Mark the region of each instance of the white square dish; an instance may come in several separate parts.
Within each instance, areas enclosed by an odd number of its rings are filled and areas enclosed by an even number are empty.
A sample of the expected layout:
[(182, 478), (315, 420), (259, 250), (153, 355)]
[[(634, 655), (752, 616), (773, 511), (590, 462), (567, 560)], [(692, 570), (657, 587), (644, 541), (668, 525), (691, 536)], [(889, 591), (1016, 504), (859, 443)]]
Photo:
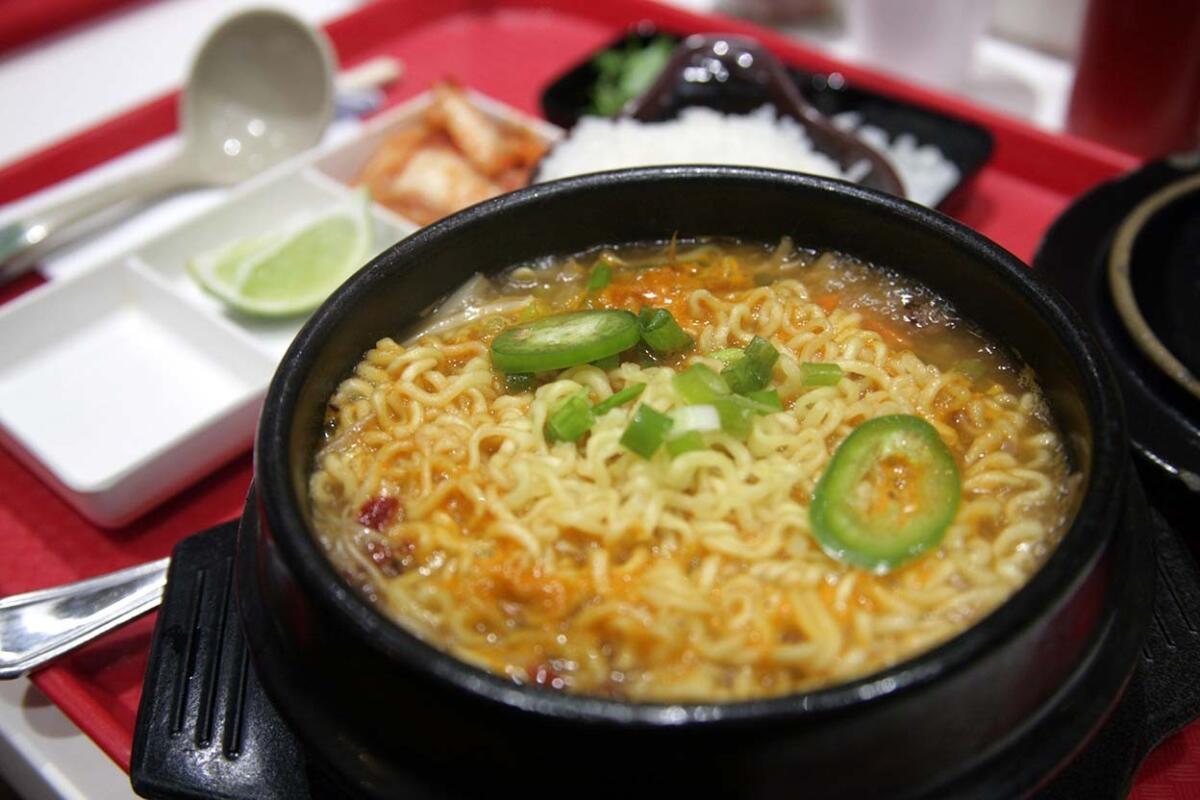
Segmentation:
[(0, 356), (0, 425), (12, 449), (90, 519), (104, 526), (119, 526), (243, 449), (258, 412), (262, 390), (276, 364), (124, 260), (82, 274), (21, 298), (0, 311), (0, 338), (10, 344)]

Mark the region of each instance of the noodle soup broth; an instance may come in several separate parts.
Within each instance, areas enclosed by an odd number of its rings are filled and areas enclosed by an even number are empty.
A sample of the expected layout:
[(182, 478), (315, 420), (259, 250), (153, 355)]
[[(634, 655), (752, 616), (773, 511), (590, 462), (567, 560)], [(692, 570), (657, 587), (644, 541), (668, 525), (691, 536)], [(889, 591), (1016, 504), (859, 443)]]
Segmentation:
[(839, 253), (800, 250), (786, 240), (771, 245), (713, 240), (608, 248), (513, 267), (493, 280), (477, 275), (410, 331), (376, 343), (329, 400), (324, 437), (309, 480), (312, 519), (323, 547), (345, 577), (400, 626), (465, 661), (524, 685), (636, 701), (732, 701), (804, 691), (872, 673), (931, 648), (978, 621), (1024, 584), (1050, 553), (1068, 524), (1078, 484), (1031, 371), (964, 321), (942, 299), (899, 275)]

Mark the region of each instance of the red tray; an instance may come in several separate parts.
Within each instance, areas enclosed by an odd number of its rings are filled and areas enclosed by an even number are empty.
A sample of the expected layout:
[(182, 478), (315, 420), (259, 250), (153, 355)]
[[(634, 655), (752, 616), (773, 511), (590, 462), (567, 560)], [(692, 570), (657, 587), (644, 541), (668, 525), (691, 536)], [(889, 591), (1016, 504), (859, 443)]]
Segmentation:
[[(414, 0), (380, 0), (326, 27), (344, 66), (386, 53), (404, 59), (408, 72), (388, 96), (389, 106), (421, 92), (433, 81), (447, 75), (535, 115), (541, 90), (557, 75), (640, 19), (683, 32), (724, 30), (755, 35), (793, 65), (812, 71), (837, 71), (858, 86), (965, 118), (987, 127), (995, 137), (995, 152), (951, 212), (1028, 262), (1048, 225), (1080, 192), (1138, 165), (1136, 158), (1080, 140), (1038, 131), (1014, 119), (828, 57), (778, 35), (734, 19), (700, 15), (642, 0), (553, 0), (541, 4), (519, 0), (445, 0), (434, 4)], [(163, 556), (185, 535), (237, 515), (252, 472), (248, 453), (133, 524), (115, 531), (98, 529), (77, 514), (8, 453), (0, 449), (0, 535), (7, 556), (0, 563), (0, 592), (8, 594), (81, 578)], [(128, 769), (133, 728), (153, 622), (147, 618), (36, 674), (32, 681), (122, 767)], [(0, 203), (16, 199), (169, 133), (176, 128), (175, 95), (165, 96), (0, 170)], [(1143, 768), (1133, 795), (1138, 798), (1200, 798), (1200, 725), (1193, 725), (1158, 749)], [(31, 276), (0, 291), (0, 303), (39, 283)]]

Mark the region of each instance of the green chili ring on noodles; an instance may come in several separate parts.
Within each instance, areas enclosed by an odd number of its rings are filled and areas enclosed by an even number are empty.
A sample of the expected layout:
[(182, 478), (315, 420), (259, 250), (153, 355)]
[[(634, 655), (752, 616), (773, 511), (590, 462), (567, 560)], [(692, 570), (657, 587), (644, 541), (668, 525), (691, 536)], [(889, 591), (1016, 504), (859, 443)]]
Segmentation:
[(585, 310), (551, 316), (509, 328), (495, 338), (491, 346), (493, 366), (499, 371), (506, 373), (534, 373), (566, 368), (595, 361), (618, 354), (633, 347), (639, 342), (641, 334), (637, 317), (626, 310)]
[(940, 543), (957, 510), (960, 498), (960, 478), (954, 459), (934, 427), (920, 417), (900, 414), (877, 417), (858, 426), (839, 446), (817, 484), (810, 509), (810, 521), (815, 538), (830, 556), (852, 565), (885, 573)]

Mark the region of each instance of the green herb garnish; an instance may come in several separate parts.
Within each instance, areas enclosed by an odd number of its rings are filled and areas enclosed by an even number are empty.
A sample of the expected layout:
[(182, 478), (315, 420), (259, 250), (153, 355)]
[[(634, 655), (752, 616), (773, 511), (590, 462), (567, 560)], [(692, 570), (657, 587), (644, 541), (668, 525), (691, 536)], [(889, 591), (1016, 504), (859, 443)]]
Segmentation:
[(646, 383), (636, 383), (628, 386), (596, 404), (593, 409), (594, 416), (598, 417), (635, 399), (646, 389)]
[(670, 417), (642, 403), (638, 407), (630, 423), (620, 439), (622, 445), (644, 458), (649, 459), (662, 446), (673, 424)]
[(666, 446), (668, 453), (673, 457), (680, 455), (687, 452), (702, 450), (706, 448), (705, 442), (701, 433), (693, 430), (683, 434), (676, 438), (667, 441)]
[(617, 116), (628, 101), (642, 94), (654, 82), (668, 61), (676, 43), (668, 37), (657, 37), (644, 44), (637, 41), (631, 41), (623, 48), (604, 51), (592, 59), (592, 64), (597, 73), (597, 78), (591, 89), (591, 103), (584, 113), (607, 117)]
[(545, 427), (546, 439), (552, 442), (558, 441), (575, 442), (590, 429), (595, 422), (595, 418), (587, 389), (582, 389), (567, 398), (548, 415)]
[(772, 344), (760, 336), (755, 336), (744, 349), (745, 357), (725, 367), (720, 374), (735, 394), (746, 394), (766, 388), (771, 380), (773, 367), (779, 356), (778, 352)]
[(688, 404), (711, 404), (716, 398), (730, 394), (730, 387), (720, 375), (704, 364), (696, 363), (672, 377), (672, 385)]
[(690, 349), (694, 343), (692, 337), (682, 329), (668, 310), (643, 307), (639, 315), (639, 322), (642, 341), (658, 355), (670, 355)]
[(823, 363), (805, 362), (800, 365), (803, 386), (834, 386), (840, 381), (844, 374), (840, 366), (834, 363)]
[(607, 263), (599, 263), (592, 269), (588, 283), (587, 288), (590, 293), (599, 292), (608, 286), (612, 280), (612, 269)]

